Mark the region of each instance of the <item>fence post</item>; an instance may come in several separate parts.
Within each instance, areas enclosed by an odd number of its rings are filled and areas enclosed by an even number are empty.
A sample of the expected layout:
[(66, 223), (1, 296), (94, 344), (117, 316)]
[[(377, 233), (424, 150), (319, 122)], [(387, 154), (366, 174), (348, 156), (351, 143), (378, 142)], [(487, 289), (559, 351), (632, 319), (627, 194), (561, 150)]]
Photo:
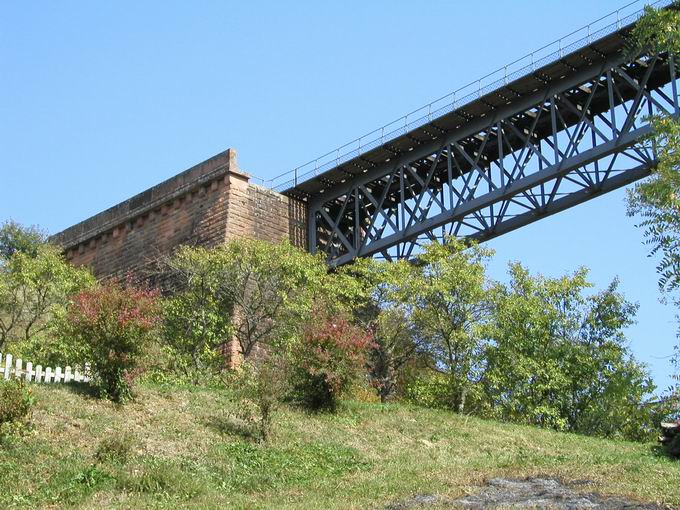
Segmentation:
[(12, 363), (12, 355), (10, 354), (6, 354), (5, 357), (5, 369), (4, 378), (5, 380), (9, 380), (11, 371)]
[(0, 353), (0, 380), (9, 380), (11, 379), (24, 380), (28, 382), (53, 384), (52, 383), (86, 382), (90, 382), (90, 364), (86, 363), (80, 367), (76, 367), (66, 366), (65, 368), (59, 367), (54, 368), (50, 367), (44, 367), (39, 364), (34, 367), (33, 362), (25, 362), (20, 358), (15, 358), (10, 354), (6, 354)]

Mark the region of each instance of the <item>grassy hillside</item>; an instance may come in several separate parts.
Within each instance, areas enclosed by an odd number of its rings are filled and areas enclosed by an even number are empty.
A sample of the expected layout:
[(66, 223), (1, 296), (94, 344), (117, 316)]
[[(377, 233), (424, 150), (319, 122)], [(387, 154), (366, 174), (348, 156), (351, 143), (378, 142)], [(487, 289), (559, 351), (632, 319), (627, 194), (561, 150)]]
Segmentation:
[[(43, 508), (326, 508), (330, 509), (379, 508), (417, 493), (437, 494), (456, 497), (473, 491), (491, 477), (539, 475), (592, 482), (582, 484), (583, 490), (631, 497), (680, 507), (680, 463), (665, 459), (653, 446), (603, 440), (457, 416), (447, 412), (394, 405), (346, 403), (337, 415), (312, 415), (292, 409), (283, 409), (278, 416), (273, 439), (267, 446), (259, 446), (241, 435), (226, 412), (231, 405), (227, 395), (215, 390), (143, 385), (137, 401), (123, 407), (96, 400), (71, 387), (35, 387), (37, 403), (34, 435), (0, 450), (0, 508), (38, 507)], [(132, 447), (127, 459), (123, 447), (101, 445), (114, 439)]]

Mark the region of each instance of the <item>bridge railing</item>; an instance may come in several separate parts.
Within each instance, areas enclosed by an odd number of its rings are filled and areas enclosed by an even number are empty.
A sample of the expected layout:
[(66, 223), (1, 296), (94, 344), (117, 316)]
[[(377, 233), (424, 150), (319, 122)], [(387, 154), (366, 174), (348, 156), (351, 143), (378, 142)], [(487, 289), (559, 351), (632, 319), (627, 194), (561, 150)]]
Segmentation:
[(439, 117), (457, 109), (517, 79), (559, 59), (576, 50), (587, 46), (594, 41), (637, 21), (644, 12), (644, 7), (662, 8), (670, 5), (675, 0), (635, 0), (573, 32), (498, 69), (389, 123), (298, 167), (268, 180), (259, 179), (264, 185), (277, 191), (283, 191), (316, 175), (320, 174), (426, 124)]

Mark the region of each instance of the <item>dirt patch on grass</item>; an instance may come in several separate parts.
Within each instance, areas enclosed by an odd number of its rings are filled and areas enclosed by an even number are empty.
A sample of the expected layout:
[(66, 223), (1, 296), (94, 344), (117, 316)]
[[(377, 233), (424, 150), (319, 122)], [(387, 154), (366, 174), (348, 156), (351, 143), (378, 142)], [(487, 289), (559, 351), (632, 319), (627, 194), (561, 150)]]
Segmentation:
[(556, 480), (544, 478), (514, 479), (497, 478), (489, 481), (486, 486), (478, 493), (457, 499), (451, 499), (433, 495), (418, 495), (408, 500), (399, 501), (388, 506), (386, 510), (449, 509), (466, 509), (481, 510), (503, 508), (547, 509), (566, 510), (589, 510), (593, 509), (604, 510), (659, 510), (671, 507), (662, 507), (652, 503), (643, 503), (622, 498), (606, 497), (591, 493), (581, 493)]

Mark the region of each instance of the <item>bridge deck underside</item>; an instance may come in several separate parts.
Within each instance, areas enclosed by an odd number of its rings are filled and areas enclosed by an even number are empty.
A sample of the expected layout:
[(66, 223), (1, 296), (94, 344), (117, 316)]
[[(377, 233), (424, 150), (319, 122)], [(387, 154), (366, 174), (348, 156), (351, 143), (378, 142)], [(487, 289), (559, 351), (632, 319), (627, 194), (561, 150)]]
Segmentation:
[(422, 242), (450, 235), (486, 240), (630, 183), (647, 175), (655, 163), (654, 148), (644, 140), (649, 131), (648, 116), (658, 114), (679, 115), (676, 63), (669, 55), (640, 56), (630, 62), (620, 50), (610, 55), (601, 54), (601, 58), (558, 78), (545, 77), (541, 86), (522, 96), (491, 107), (482, 115), (466, 112), (467, 121), (454, 129), (441, 128), (429, 141), (417, 145), (405, 153), (395, 154), (381, 165), (371, 166), (337, 181), (325, 183), (325, 190), (309, 193), (310, 246), (326, 253), (333, 263), (342, 264), (363, 256), (398, 258), (415, 256)]

